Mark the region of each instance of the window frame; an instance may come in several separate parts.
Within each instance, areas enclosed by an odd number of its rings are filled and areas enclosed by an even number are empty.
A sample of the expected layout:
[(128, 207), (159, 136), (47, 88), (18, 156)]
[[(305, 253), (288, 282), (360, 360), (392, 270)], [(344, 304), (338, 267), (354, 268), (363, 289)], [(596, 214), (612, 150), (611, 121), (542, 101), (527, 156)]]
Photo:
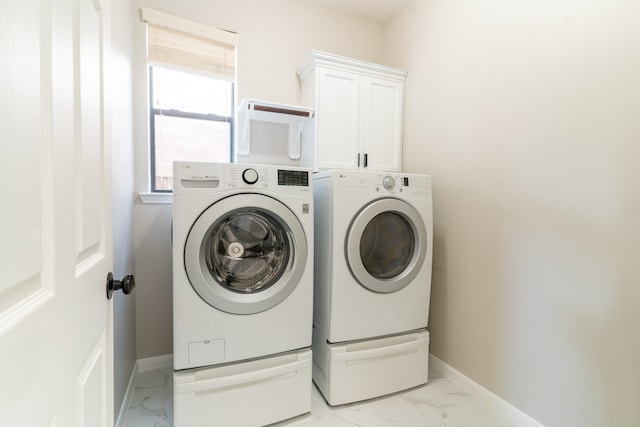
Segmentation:
[(235, 31), (219, 28), (143, 6), (138, 9), (140, 21), (145, 24), (145, 44), (146, 60), (144, 64), (144, 71), (140, 70), (147, 80), (144, 85), (144, 90), (150, 91), (146, 95), (145, 111), (140, 110), (141, 117), (146, 117), (146, 144), (144, 166), (145, 173), (138, 175), (136, 179), (141, 179), (140, 187), (145, 189), (137, 194), (143, 204), (171, 204), (173, 199), (173, 190), (156, 189), (156, 125), (155, 114), (152, 110), (152, 90), (149, 69), (154, 66), (180, 69), (197, 74), (202, 73), (231, 83), (230, 104), (230, 119), (223, 121), (229, 124), (229, 161), (233, 162), (237, 149), (235, 145), (237, 112), (235, 103), (237, 86), (237, 55), (238, 35)]
[[(152, 194), (163, 193), (168, 194), (172, 194), (172, 190), (156, 189), (156, 155), (155, 132), (155, 114), (173, 117), (229, 123), (230, 128), (229, 137), (229, 163), (234, 159), (235, 143), (234, 145), (236, 115), (235, 108), (235, 82), (231, 82), (230, 116), (223, 116), (215, 114), (207, 114), (191, 112), (173, 109), (167, 109), (155, 108), (153, 100), (154, 93), (153, 88), (153, 68), (162, 66), (148, 63), (149, 99), (149, 106), (148, 110), (149, 118), (149, 142), (150, 158), (149, 177), (150, 183), (149, 187)], [(188, 70), (181, 70), (188, 73)]]

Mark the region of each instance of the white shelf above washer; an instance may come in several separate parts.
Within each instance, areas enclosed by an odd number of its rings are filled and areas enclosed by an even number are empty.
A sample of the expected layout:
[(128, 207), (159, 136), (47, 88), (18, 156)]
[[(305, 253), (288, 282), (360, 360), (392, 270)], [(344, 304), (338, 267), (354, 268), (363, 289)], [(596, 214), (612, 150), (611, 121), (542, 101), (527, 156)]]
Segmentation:
[(238, 108), (237, 113), (238, 121), (237, 154), (246, 156), (250, 154), (251, 150), (251, 128), (250, 124), (252, 120), (288, 125), (289, 130), (288, 151), (289, 159), (299, 159), (301, 154), (301, 135), (304, 124), (314, 116), (314, 110), (303, 107), (249, 99), (244, 99)]

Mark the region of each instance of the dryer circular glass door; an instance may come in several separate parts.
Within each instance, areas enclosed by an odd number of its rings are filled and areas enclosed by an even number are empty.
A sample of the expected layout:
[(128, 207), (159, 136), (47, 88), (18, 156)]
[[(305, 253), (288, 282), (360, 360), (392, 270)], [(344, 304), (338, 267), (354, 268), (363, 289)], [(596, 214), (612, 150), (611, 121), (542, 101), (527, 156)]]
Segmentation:
[(427, 234), (423, 219), (415, 208), (402, 200), (390, 198), (374, 200), (358, 212), (351, 223), (346, 236), (346, 253), (347, 263), (353, 276), (361, 285), (370, 290), (383, 293), (395, 292), (407, 286), (415, 277), (423, 266), (427, 250)]
[(236, 314), (251, 314), (266, 310), (283, 301), (295, 288), (304, 272), (307, 256), (307, 240), (302, 226), (296, 216), (281, 202), (268, 196), (256, 194), (236, 194), (220, 200), (206, 209), (194, 223), (187, 237), (184, 252), (184, 262), (187, 275), (192, 286), (202, 299), (212, 306), (223, 311)]

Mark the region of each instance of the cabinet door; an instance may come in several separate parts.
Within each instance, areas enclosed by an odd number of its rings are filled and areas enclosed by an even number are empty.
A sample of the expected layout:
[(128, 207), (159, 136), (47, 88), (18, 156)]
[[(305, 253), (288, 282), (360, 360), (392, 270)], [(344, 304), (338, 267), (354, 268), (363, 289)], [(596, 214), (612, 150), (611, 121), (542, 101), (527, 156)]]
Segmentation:
[(403, 84), (382, 79), (372, 78), (365, 78), (363, 82), (364, 90), (364, 102), (363, 106), (364, 118), (364, 130), (365, 134), (363, 151), (367, 153), (367, 170), (400, 171), (402, 159), (402, 121), (403, 99)]
[(318, 69), (318, 78), (316, 110), (317, 142), (317, 156), (316, 167), (322, 169), (358, 169), (358, 149), (361, 143), (361, 121), (360, 102), (361, 92), (360, 81), (357, 75), (336, 70), (324, 69)]

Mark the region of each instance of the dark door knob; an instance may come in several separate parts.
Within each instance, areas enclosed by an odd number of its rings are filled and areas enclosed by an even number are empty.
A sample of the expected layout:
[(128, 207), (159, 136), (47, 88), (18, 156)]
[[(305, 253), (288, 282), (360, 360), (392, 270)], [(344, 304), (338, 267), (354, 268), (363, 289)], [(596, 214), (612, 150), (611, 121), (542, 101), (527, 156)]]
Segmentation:
[(134, 276), (130, 274), (124, 276), (122, 280), (114, 280), (112, 272), (109, 272), (107, 277), (106, 288), (107, 298), (111, 300), (113, 292), (120, 290), (126, 295), (131, 294), (135, 288), (135, 280)]

